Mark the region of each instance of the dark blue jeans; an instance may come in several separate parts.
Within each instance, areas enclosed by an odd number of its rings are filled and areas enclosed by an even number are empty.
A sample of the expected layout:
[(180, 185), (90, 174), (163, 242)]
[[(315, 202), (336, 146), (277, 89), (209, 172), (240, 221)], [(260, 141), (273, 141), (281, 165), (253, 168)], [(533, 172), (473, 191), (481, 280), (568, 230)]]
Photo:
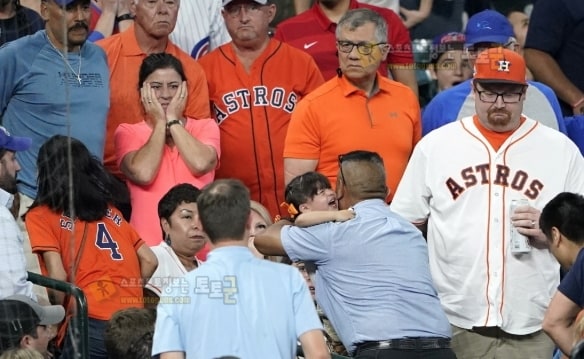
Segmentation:
[[(100, 320), (89, 318), (88, 321), (89, 347), (89, 359), (108, 359), (108, 357), (105, 346), (104, 338), (104, 334), (107, 321)], [(62, 353), (59, 359), (77, 359), (81, 358), (79, 351), (80, 349), (75, 350), (76, 345), (74, 346), (70, 335), (68, 335), (65, 341)], [(76, 351), (78, 355), (74, 355)]]

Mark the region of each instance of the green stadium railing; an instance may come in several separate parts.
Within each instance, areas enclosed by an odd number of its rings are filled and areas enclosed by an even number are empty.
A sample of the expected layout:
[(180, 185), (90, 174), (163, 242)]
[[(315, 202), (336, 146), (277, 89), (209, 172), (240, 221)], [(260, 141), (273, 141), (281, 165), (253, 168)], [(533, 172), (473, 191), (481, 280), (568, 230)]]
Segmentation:
[(76, 339), (78, 351), (75, 359), (89, 359), (89, 344), (87, 303), (86, 296), (80, 288), (70, 283), (54, 279), (34, 273), (28, 271), (28, 280), (33, 283), (41, 286), (63, 292), (70, 295), (75, 300), (76, 308), (76, 312), (75, 316), (71, 318), (70, 327), (76, 335), (72, 336)]

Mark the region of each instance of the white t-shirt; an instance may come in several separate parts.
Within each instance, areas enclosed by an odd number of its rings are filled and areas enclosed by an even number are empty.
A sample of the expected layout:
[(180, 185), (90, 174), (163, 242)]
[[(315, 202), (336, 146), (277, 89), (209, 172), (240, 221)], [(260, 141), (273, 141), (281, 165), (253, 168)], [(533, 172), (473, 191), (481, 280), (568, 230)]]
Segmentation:
[[(159, 245), (151, 247), (158, 260), (158, 266), (156, 270), (145, 287), (160, 297), (166, 287), (178, 286), (186, 273), (188, 272), (175, 253), (172, 248), (163, 241)], [(195, 257), (198, 267), (203, 263)]]

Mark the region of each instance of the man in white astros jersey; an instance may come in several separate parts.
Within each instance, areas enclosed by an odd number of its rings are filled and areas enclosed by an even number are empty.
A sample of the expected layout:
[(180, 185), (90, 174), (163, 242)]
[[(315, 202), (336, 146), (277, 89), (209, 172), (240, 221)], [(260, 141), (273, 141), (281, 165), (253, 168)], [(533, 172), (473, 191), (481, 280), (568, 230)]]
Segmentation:
[(199, 58), (214, 49), (230, 41), (231, 39), (226, 29), (221, 13), (222, 5), (220, 0), (183, 0), (180, 5), (180, 10), (178, 13), (176, 27), (170, 35), (171, 40), (184, 51), (189, 54), (195, 59)]
[[(472, 84), (476, 114), (448, 124), (424, 136), (416, 147), (390, 207), (427, 233), (431, 272), (442, 304), (452, 326), (452, 346), (458, 358), (550, 359), (554, 344), (542, 331), (543, 315), (559, 282), (559, 266), (549, 250), (543, 234), (538, 227), (540, 209), (557, 194), (564, 191), (584, 193), (584, 160), (577, 148), (565, 135), (522, 115), (527, 86), (524, 60), (515, 52), (501, 48), (492, 48), (480, 53), (476, 60), (474, 80)], [(512, 232), (525, 235), (529, 245), (519, 254), (510, 245)], [(526, 200), (528, 204), (511, 213), (510, 208), (512, 200)]]

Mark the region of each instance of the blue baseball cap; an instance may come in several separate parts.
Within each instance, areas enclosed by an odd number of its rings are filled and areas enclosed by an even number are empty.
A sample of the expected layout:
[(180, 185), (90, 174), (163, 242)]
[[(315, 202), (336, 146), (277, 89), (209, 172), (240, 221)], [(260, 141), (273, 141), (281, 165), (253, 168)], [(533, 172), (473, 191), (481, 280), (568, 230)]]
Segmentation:
[(30, 147), (32, 143), (32, 139), (27, 137), (22, 137), (12, 136), (4, 127), (0, 126), (0, 148), (5, 149), (16, 152), (17, 151), (22, 151), (26, 150)]
[(466, 47), (471, 46), (478, 43), (487, 42), (505, 45), (515, 37), (512, 26), (506, 17), (494, 10), (485, 10), (472, 16), (468, 21), (465, 32), (466, 40)]
[(436, 64), (440, 56), (448, 51), (455, 50), (463, 50), (466, 40), (464, 33), (454, 32), (449, 32), (436, 36), (433, 40), (432, 46), (431, 61)]

